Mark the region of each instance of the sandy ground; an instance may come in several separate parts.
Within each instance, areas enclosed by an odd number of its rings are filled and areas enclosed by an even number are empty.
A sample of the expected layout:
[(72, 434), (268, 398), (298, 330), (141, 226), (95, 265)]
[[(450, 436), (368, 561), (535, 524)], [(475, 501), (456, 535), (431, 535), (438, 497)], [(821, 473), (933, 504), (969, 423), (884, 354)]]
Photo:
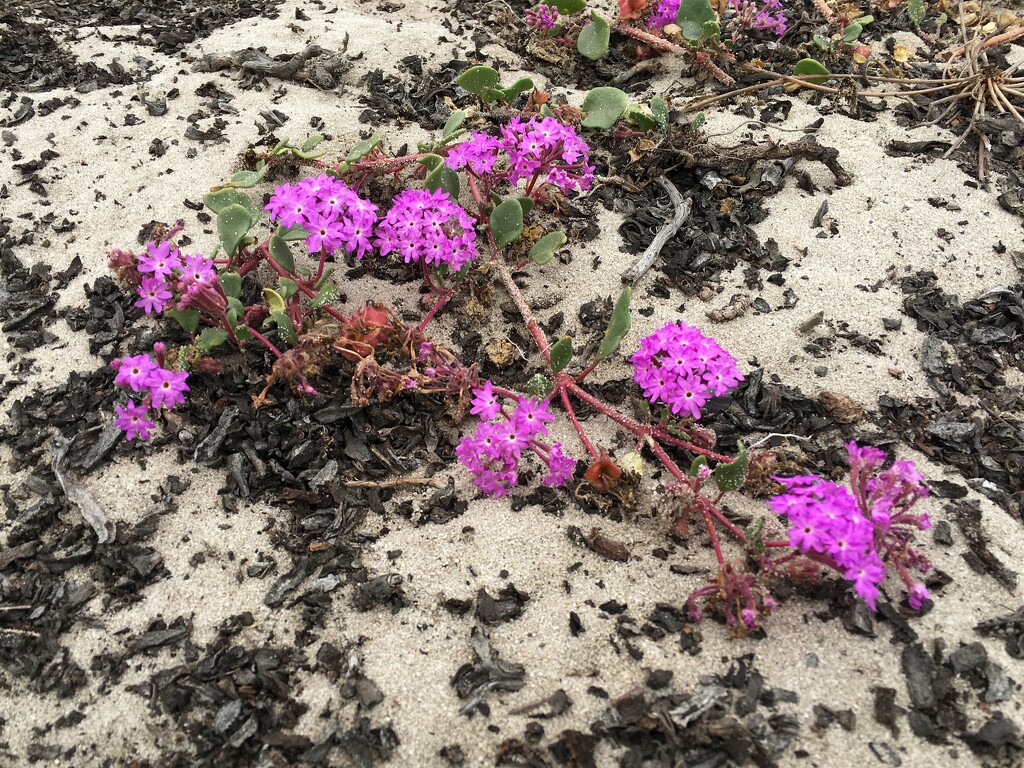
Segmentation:
[[(768, 685), (796, 690), (800, 701), (782, 708), (798, 716), (802, 731), (782, 764), (807, 766), (876, 765), (869, 742), (890, 742), (906, 768), (981, 764), (962, 744), (934, 745), (905, 733), (897, 740), (872, 717), (873, 686), (897, 688), (897, 705), (909, 706), (898, 653), (882, 626), (876, 639), (856, 637), (814, 615), (822, 605), (794, 599), (767, 623), (768, 641), (733, 640), (713, 621), (703, 626), (703, 653), (689, 657), (673, 642), (636, 639), (644, 660), (635, 663), (612, 644), (616, 623), (595, 606), (615, 598), (639, 621), (661, 602), (678, 604), (711, 573), (712, 553), (697, 545), (677, 547), (667, 562), (650, 554), (666, 544), (667, 510), (648, 479), (637, 520), (600, 522), (605, 533), (626, 543), (634, 557), (627, 563), (610, 562), (571, 544), (564, 533), (570, 524), (589, 530), (596, 521), (572, 506), (553, 516), (532, 505), (515, 513), (509, 502), (473, 499), (467, 513), (446, 525), (417, 528), (391, 512), (367, 520), (367, 533), (389, 528), (364, 554), (372, 573), (400, 572), (411, 606), (398, 614), (354, 612), (341, 600), (319, 636), (340, 648), (354, 647), (385, 698), (370, 714), (374, 723), (390, 721), (401, 739), (395, 765), (441, 766), (440, 748), (460, 743), (470, 765), (491, 765), (499, 742), (522, 733), (528, 719), (509, 712), (564, 689), (575, 704), (569, 712), (544, 724), (550, 737), (569, 727), (584, 731), (608, 706), (586, 690), (598, 684), (614, 698), (642, 685), (644, 669), (670, 669), (675, 690), (695, 690), (699, 676), (725, 672), (732, 657), (751, 652)], [(80, 95), (81, 104), (12, 128), (13, 146), (29, 159), (50, 147), (61, 155), (47, 167), (49, 199), (43, 203), (18, 182), (7, 145), (0, 147), (0, 183), (11, 187), (0, 212), (8, 217), (51, 211), (78, 223), (71, 234), (47, 233), (16, 253), (25, 263), (46, 262), (59, 272), (78, 254), (86, 268), (61, 295), (60, 307), (84, 302), (83, 286), (105, 273), (109, 248), (130, 246), (145, 222), (184, 217), (193, 240), (211, 248), (214, 238), (183, 205), (235, 170), (239, 154), (258, 137), (254, 123), (260, 110), (278, 108), (291, 118), (279, 133), (302, 139), (315, 115), (327, 122), (327, 150), (342, 152), (361, 136), (358, 77), (374, 68), (395, 73), (397, 60), (414, 52), (443, 61), (467, 47), (442, 26), (444, 3), (411, 3), (387, 15), (354, 0), (344, 0), (330, 17), (309, 4), (285, 2), (279, 20), (242, 21), (192, 45), (183, 60), (144, 50), (161, 70), (142, 88), (151, 93), (181, 90), (164, 117), (148, 117), (133, 86)], [(789, 183), (756, 231), (796, 260), (785, 276), (800, 298), (799, 307), (713, 326), (703, 313), (742, 289), (742, 269), (723, 277), (720, 294), (707, 304), (689, 300), (681, 318), (706, 328), (749, 369), (755, 362), (811, 396), (822, 390), (838, 391), (872, 408), (885, 392), (906, 398), (929, 393), (917, 358), (924, 336), (908, 321), (898, 332), (884, 333), (881, 319), (901, 316), (900, 276), (923, 268), (935, 271), (943, 288), (965, 300), (1020, 278), (996, 244), (1021, 245), (1021, 222), (1000, 208), (991, 192), (974, 189), (952, 161), (892, 158), (883, 151), (888, 140), (943, 137), (941, 129), (905, 130), (884, 113), (872, 124), (829, 115), (817, 138), (836, 149), (856, 183), (837, 190), (827, 169), (807, 166), (822, 191), (812, 197)], [(128, 525), (144, 516), (160, 479), (172, 473), (192, 481), (178, 512), (162, 519), (154, 544), (172, 575), (147, 589), (144, 601), (111, 613), (96, 599), (64, 640), (85, 670), (98, 652), (117, 652), (155, 618), (187, 617), (200, 647), (229, 616), (250, 610), (256, 620), (239, 638), (288, 644), (296, 629), (295, 616), (263, 605), (267, 581), (234, 578), (245, 564), (273, 551), (272, 532), (283, 524), (280, 510), (244, 501), (236, 515), (225, 514), (218, 498), (223, 472), (177, 463), (174, 452), (140, 452), (97, 471), (87, 481), (114, 522)], [(30, 692), (21, 681), (10, 681), (0, 738), (5, 764), (25, 765), (31, 741), (79, 746), (67, 765), (127, 764), (134, 759), (152, 759), (181, 737), (129, 687), (176, 661), (174, 650), (136, 659), (120, 683), (108, 689), (90, 686), (68, 701)], [(531, 596), (521, 619), (490, 629), (494, 649), (528, 668), (523, 691), (490, 695), (492, 718), (463, 718), (449, 678), (471, 657), (468, 619), (453, 616), (438, 605), (443, 598), (471, 598), (481, 586), (493, 593), (509, 582)], [(204, 52), (230, 52), (256, 39), (272, 53), (297, 50), (309, 40), (336, 49), (347, 32), (355, 59), (341, 94), (294, 86), (241, 91), (227, 73), (193, 73), (189, 63)], [(952, 549), (931, 548), (937, 566), (954, 577), (930, 614), (912, 622), (927, 649), (934, 639), (973, 641), (976, 622), (1017, 607), (1021, 599), (965, 567), (960, 539)], [(627, 257), (620, 252), (619, 215), (601, 210), (599, 240), (579, 248), (571, 267), (540, 269), (532, 287), (561, 292), (567, 318), (586, 300), (617, 293)], [(90, 355), (85, 337), (58, 323), (58, 342), (33, 352), (34, 364), (0, 413), (18, 398), (109, 362)], [(826, 319), (885, 339), (881, 358), (850, 347), (819, 361), (807, 355), (798, 325), (820, 310)], [(211, 79), (235, 95), (224, 144), (201, 145), (182, 138), (188, 116), (202, 104), (194, 89)], [(296, 731), (317, 740), (329, 719), (350, 720), (354, 705), (341, 699), (338, 688), (312, 676), (297, 685), (308, 710)], [(1024, 539), (1018, 523), (974, 491), (996, 554), (1007, 564), (1024, 563)], [(636, 312), (624, 349), (666, 321), (679, 319), (678, 302), (653, 298), (640, 282), (633, 308), (654, 308), (649, 317)], [(786, 139), (790, 134), (712, 110), (706, 131), (731, 143), (747, 136)], [(84, 29), (71, 45), (82, 59), (131, 61), (133, 46), (100, 41), (96, 30)], [(856, 730), (810, 731), (817, 702), (856, 711)], [(840, 233), (821, 240), (810, 222), (824, 199)], [(985, 641), (990, 658), (1019, 680), (1021, 668), (996, 641)], [(82, 723), (38, 736), (33, 731), (76, 709), (87, 714)], [(25, 479), (0, 445), (0, 481), (17, 488)], [(787, 128), (802, 127), (819, 115), (797, 97)], [(907, 449), (929, 479), (963, 479)], [(347, 290), (351, 305), (388, 287), (367, 280)], [(391, 148), (423, 135), (413, 126), (384, 132)], [(998, 709), (1022, 724), (1020, 688)], [(783, 287), (768, 285), (760, 295), (774, 308), (781, 305)], [(690, 577), (672, 574), (671, 563), (707, 569)], [(568, 611), (577, 611), (586, 632), (571, 636)], [(167, 154), (154, 159), (147, 149), (157, 137), (167, 143)], [(452, 468), (463, 495), (474, 497), (465, 472)], [(597, 372), (596, 379), (624, 377), (621, 363)], [(602, 743), (598, 765), (616, 765), (614, 752)], [(289, 29), (297, 5), (314, 19)], [(933, 207), (929, 196), (955, 201), (958, 211)], [(528, 71), (512, 52), (484, 49)], [(624, 442), (612, 430), (597, 428), (609, 446)], [(928, 500), (927, 511), (942, 520), (942, 504)], [(395, 301), (412, 302), (414, 294), (402, 287)], [(188, 562), (200, 550), (209, 556), (196, 568)], [(972, 726), (984, 724), (986, 713), (976, 709)], [(935, 234), (940, 227), (954, 234), (949, 243)], [(126, 111), (142, 123), (125, 127)]]

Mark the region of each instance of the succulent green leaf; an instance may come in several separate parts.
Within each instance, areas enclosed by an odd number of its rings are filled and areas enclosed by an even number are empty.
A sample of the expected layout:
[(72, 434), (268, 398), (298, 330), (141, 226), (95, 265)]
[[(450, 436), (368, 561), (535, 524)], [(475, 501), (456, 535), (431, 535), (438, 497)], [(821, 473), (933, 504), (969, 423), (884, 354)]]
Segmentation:
[(223, 328), (215, 327), (211, 327), (203, 330), (199, 335), (197, 341), (197, 345), (201, 351), (206, 352), (223, 344), (228, 339), (228, 332)]
[(599, 348), (597, 355), (597, 360), (604, 360), (610, 358), (617, 350), (622, 340), (630, 330), (631, 324), (630, 310), (631, 296), (631, 288), (627, 286), (623, 290), (614, 307), (605, 336)]
[(858, 23), (863, 27), (873, 23), (874, 19), (873, 15), (867, 14), (869, 15), (864, 15), (854, 20), (854, 22)]
[(497, 71), (490, 67), (481, 65), (470, 68), (456, 79), (456, 83), (465, 90), (482, 98), (492, 89), (499, 86), (499, 76)]
[(511, 102), (517, 96), (533, 88), (534, 84), (533, 80), (527, 77), (524, 77), (517, 80), (509, 87), (501, 89), (505, 95), (505, 101)]
[(265, 301), (271, 314), (282, 313), (286, 310), (286, 303), (283, 297), (278, 293), (272, 289), (264, 287), (263, 292)]
[(291, 274), (295, 274), (295, 266), (294, 259), (288, 244), (282, 236), (276, 234), (271, 236), (269, 243), (269, 251), (272, 258), (286, 271)]
[(700, 39), (704, 30), (705, 22), (717, 22), (718, 16), (708, 0), (681, 0), (677, 17), (677, 24), (682, 30), (683, 36), (690, 41), (695, 41)]
[(247, 326), (233, 326), (234, 332), (237, 339), (240, 343), (244, 343), (252, 339), (252, 334)]
[(623, 119), (645, 131), (655, 129), (659, 124), (652, 112), (646, 105), (627, 105), (622, 115)]
[(238, 171), (230, 177), (230, 183), (237, 187), (244, 188), (249, 188), (254, 186), (262, 180), (264, 173), (255, 171)]
[(242, 281), (240, 275), (236, 272), (222, 272), (218, 277), (221, 286), (228, 297), (238, 298), (240, 294)]
[(442, 137), (447, 138), (460, 129), (466, 118), (466, 113), (462, 110), (458, 110), (450, 115), (445, 124), (442, 131)]
[(171, 309), (164, 312), (175, 320), (176, 320), (185, 332), (189, 334), (194, 334), (198, 326), (200, 319), (200, 312), (196, 309), (181, 310)]
[(227, 302), (230, 311), (234, 311), (239, 318), (244, 314), (244, 306), (238, 298), (232, 297), (228, 297)]
[(908, 9), (908, 15), (911, 22), (915, 28), (919, 28), (924, 21), (926, 12), (924, 0), (909, 0)]
[(492, 212), (490, 218), (490, 227), (497, 247), (504, 247), (515, 241), (521, 234), (523, 230), (523, 211), (519, 201), (514, 198), (509, 198), (500, 203)]
[(282, 312), (272, 313), (267, 321), (273, 321), (277, 328), (280, 336), (289, 344), (293, 344), (297, 343), (297, 335), (293, 324), (288, 315)]
[(269, 155), (273, 156), (281, 154), (285, 152), (289, 146), (289, 140), (286, 138), (280, 140), (270, 151)]
[(318, 308), (338, 297), (338, 289), (334, 283), (326, 283), (320, 290), (315, 298), (310, 301), (309, 306), (312, 308)]
[(713, 472), (715, 482), (721, 492), (737, 491), (744, 485), (749, 461), (749, 455), (743, 443), (739, 440), (737, 457), (732, 462), (718, 464)]
[(219, 239), (226, 253), (230, 256), (234, 256), (253, 222), (249, 212), (242, 205), (232, 204), (221, 210), (217, 215), (217, 227)]
[(811, 36), (813, 44), (822, 51), (829, 51), (833, 46), (831, 40), (819, 34), (815, 34)]
[(324, 136), (320, 134), (312, 134), (301, 146), (301, 151), (308, 152), (312, 150), (324, 140)]
[(585, 128), (608, 129), (613, 125), (626, 108), (628, 100), (626, 93), (618, 88), (610, 87), (598, 87), (591, 90), (584, 99), (582, 109), (588, 114), (582, 124)]
[(382, 141), (383, 135), (378, 133), (368, 139), (362, 140), (356, 143), (345, 158), (345, 162), (350, 163), (356, 162), (364, 157), (374, 150)]
[(426, 188), (432, 192), (442, 188), (451, 198), (457, 199), (459, 193), (460, 185), (458, 174), (446, 166), (442, 157), (433, 153), (418, 160), (418, 162), (429, 168), (430, 172), (426, 178), (425, 183)]
[(286, 301), (297, 294), (299, 289), (297, 283), (292, 279), (281, 277), (278, 282), (278, 292)]
[(550, 262), (556, 250), (567, 242), (567, 237), (565, 233), (560, 231), (556, 231), (546, 235), (537, 242), (531, 249), (529, 253), (529, 258), (535, 263), (539, 265), (544, 265)]
[(247, 195), (233, 188), (227, 188), (206, 194), (203, 199), (205, 204), (214, 214), (218, 214), (224, 209), (232, 205), (238, 205), (246, 209), (250, 214), (251, 223), (255, 223), (258, 218), (258, 213), (252, 202)]
[(698, 455), (692, 462), (688, 474), (689, 477), (695, 477), (697, 476), (701, 466), (707, 465), (707, 458), (702, 455)]
[(571, 337), (565, 336), (553, 345), (550, 349), (550, 362), (551, 368), (554, 373), (559, 373), (567, 367), (573, 356), (573, 343)]
[(844, 29), (842, 37), (843, 42), (848, 44), (857, 41), (863, 29), (863, 25), (856, 22), (854, 22), (847, 25)]
[(543, 117), (554, 117), (555, 115), (554, 113), (547, 104), (541, 105), (540, 114)]
[(652, 98), (650, 105), (651, 112), (658, 125), (663, 127), (667, 126), (669, 118), (669, 112), (667, 103), (662, 97), (657, 95)]
[(334, 273), (336, 269), (330, 268), (325, 271), (320, 278), (314, 285), (313, 288), (318, 291), (325, 285), (328, 283), (331, 277)]
[(541, 374), (535, 374), (526, 384), (525, 390), (528, 395), (542, 399), (548, 398), (554, 390), (554, 384), (548, 377)]
[(607, 52), (610, 40), (610, 24), (596, 12), (592, 11), (590, 20), (584, 27), (577, 38), (577, 48), (580, 54), (592, 60), (597, 60), (603, 57)]
[(809, 82), (813, 84), (821, 84), (825, 82), (830, 75), (829, 70), (819, 62), (813, 59), (806, 58), (801, 60), (795, 65), (793, 74), (797, 77), (804, 77)]
[(519, 201), (524, 216), (528, 215), (532, 211), (535, 206), (535, 201), (531, 197), (517, 196), (515, 199)]
[(283, 227), (279, 226), (276, 233), (282, 240), (287, 241), (305, 240), (310, 234), (300, 225), (297, 224), (290, 227)]
[(547, 4), (556, 7), (561, 15), (570, 15), (578, 13), (584, 10), (587, 6), (586, 0), (552, 0)]

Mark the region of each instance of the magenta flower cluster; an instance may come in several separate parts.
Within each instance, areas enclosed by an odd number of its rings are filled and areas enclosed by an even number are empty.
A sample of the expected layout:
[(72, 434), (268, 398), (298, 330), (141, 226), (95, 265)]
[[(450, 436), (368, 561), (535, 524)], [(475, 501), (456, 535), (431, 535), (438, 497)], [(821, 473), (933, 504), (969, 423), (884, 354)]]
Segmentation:
[(780, 0), (768, 0), (758, 9), (758, 3), (751, 0), (730, 0), (731, 4), (737, 13), (736, 21), (739, 29), (733, 36), (734, 40), (741, 36), (743, 32), (753, 29), (768, 31), (780, 37), (785, 34), (788, 27), (785, 13)]
[[(170, 304), (181, 310), (189, 308), (205, 294), (217, 290), (217, 276), (214, 262), (201, 254), (190, 255), (180, 253), (168, 240), (159, 243), (147, 242), (147, 251), (136, 259), (136, 267), (140, 280), (136, 291), (139, 298), (134, 305), (144, 310), (147, 315), (162, 313)], [(179, 296), (177, 303), (173, 302), (175, 295)]]
[(526, 24), (531, 27), (546, 32), (554, 29), (558, 18), (558, 11), (556, 6), (540, 3), (531, 9), (527, 9), (525, 14)]
[[(137, 436), (144, 440), (150, 440), (150, 431), (156, 427), (148, 418), (150, 409), (172, 408), (185, 402), (185, 393), (189, 391), (187, 383), (188, 373), (183, 371), (173, 371), (165, 368), (147, 353), (113, 360), (110, 365), (116, 370), (115, 385), (124, 387), (142, 396), (142, 402), (138, 404), (131, 398), (124, 407), (117, 406), (115, 423), (125, 434), (129, 442)], [(162, 345), (158, 345), (158, 361), (162, 356)]]
[(678, 16), (680, 5), (680, 0), (659, 0), (654, 6), (652, 11), (646, 20), (646, 25), (651, 29), (660, 29), (665, 26), (671, 24), (677, 24)]
[(894, 567), (909, 588), (909, 605), (917, 611), (929, 596), (925, 584), (912, 580), (908, 568), (926, 572), (931, 565), (926, 558), (909, 547), (913, 532), (931, 527), (928, 515), (910, 511), (916, 502), (929, 493), (912, 461), (898, 460), (887, 470), (879, 471), (887, 455), (879, 449), (850, 442), (847, 447), (851, 472), (850, 487), (841, 486), (814, 475), (775, 479), (786, 487), (787, 492), (769, 500), (768, 505), (775, 513), (787, 515), (790, 523), (789, 540), (793, 547), (842, 573), (872, 610), (876, 610), (878, 587), (885, 579), (888, 567)]
[(456, 272), (477, 257), (476, 236), (473, 219), (441, 189), (435, 191), (406, 189), (395, 197), (391, 209), (378, 226), (374, 244), (382, 256), (396, 251), (406, 263), (423, 262), (434, 267), (446, 265)]
[(589, 147), (577, 134), (575, 128), (550, 117), (533, 117), (526, 122), (517, 117), (501, 126), (501, 137), (494, 137), (482, 132), (471, 132), (470, 139), (453, 147), (447, 155), (446, 164), (456, 170), (464, 168), (477, 177), (492, 176), (516, 186), (522, 181), (526, 181), (526, 194), (532, 194), (538, 183), (547, 183), (556, 186), (566, 193), (589, 189), (593, 179), (594, 166), (589, 165)]
[(666, 404), (673, 414), (700, 420), (702, 409), (710, 397), (723, 395), (743, 379), (734, 358), (712, 339), (703, 335), (698, 328), (679, 322), (666, 325), (640, 341), (639, 350), (629, 359), (634, 367), (634, 380), (653, 404)]
[(301, 226), (308, 234), (305, 241), (310, 253), (320, 253), (322, 248), (329, 255), (342, 248), (362, 259), (371, 249), (371, 236), (377, 217), (377, 206), (359, 196), (341, 181), (323, 174), (294, 183), (278, 186), (264, 209), (270, 213), (272, 220), (284, 227)]
[(548, 465), (548, 474), (543, 481), (548, 486), (564, 485), (573, 476), (576, 460), (563, 454), (561, 444), (556, 442), (549, 447), (536, 438), (547, 433), (546, 423), (554, 420), (547, 401), (520, 396), (511, 414), (505, 412), (491, 382), (487, 381), (482, 387), (474, 389), (471, 412), (481, 418), (474, 435), (463, 437), (455, 453), (460, 462), (474, 474), (474, 484), (486, 493), (496, 497), (507, 495), (518, 479), (518, 466), (523, 451), (531, 450)]

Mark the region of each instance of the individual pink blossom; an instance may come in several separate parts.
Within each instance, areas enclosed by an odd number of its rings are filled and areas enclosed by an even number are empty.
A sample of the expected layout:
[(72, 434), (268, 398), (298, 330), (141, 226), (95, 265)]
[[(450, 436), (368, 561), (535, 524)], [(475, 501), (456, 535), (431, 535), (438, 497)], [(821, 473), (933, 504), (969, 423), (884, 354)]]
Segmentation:
[(135, 306), (143, 309), (147, 315), (152, 314), (157, 314), (163, 311), (167, 304), (172, 299), (172, 294), (167, 284), (160, 278), (148, 277), (143, 279), (137, 290), (140, 299), (135, 302)]
[(111, 364), (117, 371), (114, 383), (118, 386), (126, 386), (137, 392), (141, 391), (146, 385), (149, 375), (157, 366), (150, 356), (146, 354), (127, 356), (121, 359), (115, 359)]
[(155, 429), (155, 424), (145, 418), (149, 410), (143, 405), (136, 405), (133, 400), (129, 400), (124, 407), (117, 406), (115, 410), (117, 415), (115, 422), (116, 426), (124, 432), (127, 440), (131, 441), (137, 436), (146, 442), (150, 439), (149, 430)]
[(184, 371), (180, 372), (171, 371), (163, 368), (156, 368), (151, 373), (146, 383), (150, 393), (150, 402), (154, 408), (172, 408), (185, 401), (184, 393), (190, 391), (187, 383), (188, 373)]

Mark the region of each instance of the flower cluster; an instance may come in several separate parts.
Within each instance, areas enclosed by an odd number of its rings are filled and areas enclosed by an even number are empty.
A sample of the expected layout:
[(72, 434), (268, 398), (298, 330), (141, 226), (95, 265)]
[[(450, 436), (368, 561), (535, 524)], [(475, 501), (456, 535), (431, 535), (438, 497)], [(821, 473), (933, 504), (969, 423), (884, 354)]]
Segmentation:
[(278, 186), (264, 209), (270, 213), (272, 220), (284, 227), (301, 226), (308, 234), (305, 242), (311, 254), (324, 250), (329, 255), (341, 247), (361, 258), (371, 250), (370, 236), (377, 218), (375, 205), (361, 198), (341, 181), (323, 174), (294, 183)]
[(549, 5), (541, 3), (533, 8), (526, 11), (526, 24), (532, 28), (546, 32), (553, 30), (556, 25), (558, 17), (558, 9), (553, 5)]
[[(446, 164), (453, 169), (465, 168), (476, 176), (494, 175), (514, 186), (525, 180), (527, 194), (532, 194), (538, 183), (547, 183), (559, 187), (564, 193), (589, 189), (593, 178), (594, 167), (589, 164), (589, 147), (578, 135), (573, 127), (550, 117), (533, 117), (526, 122), (517, 116), (502, 126), (500, 139), (481, 132), (471, 132), (470, 139), (452, 148), (446, 159)], [(498, 159), (503, 154), (506, 162), (498, 166)], [(495, 174), (496, 166), (501, 169)]]
[(634, 380), (652, 403), (662, 403), (669, 406), (673, 414), (700, 418), (702, 408), (710, 397), (723, 395), (743, 379), (734, 358), (712, 339), (704, 336), (699, 330), (681, 322), (666, 325), (640, 341), (639, 350), (629, 359), (634, 367)]
[(758, 3), (751, 0), (730, 0), (731, 4), (737, 13), (736, 21), (739, 29), (733, 36), (734, 41), (745, 32), (752, 29), (769, 31), (780, 37), (785, 34), (788, 27), (785, 13), (780, 0), (768, 0), (758, 9)]
[(378, 226), (374, 245), (382, 256), (394, 251), (401, 255), (406, 263), (423, 262), (434, 267), (446, 265), (456, 272), (477, 257), (476, 234), (471, 217), (441, 189), (435, 191), (407, 189), (395, 197), (392, 208)]
[(201, 254), (183, 254), (167, 240), (158, 243), (148, 242), (146, 253), (137, 257), (135, 265), (140, 282), (136, 290), (139, 299), (134, 305), (144, 310), (146, 314), (160, 314), (170, 305), (180, 310), (185, 310), (220, 294), (214, 262)]
[(142, 402), (138, 404), (131, 398), (124, 407), (116, 407), (117, 416), (115, 423), (126, 435), (126, 439), (132, 440), (137, 436), (145, 441), (150, 439), (149, 431), (155, 428), (155, 424), (148, 419), (150, 409), (172, 408), (185, 402), (184, 394), (190, 390), (187, 384), (188, 373), (183, 371), (173, 371), (163, 367), (163, 344), (156, 345), (157, 360), (146, 354), (114, 359), (110, 365), (116, 370), (115, 385), (127, 388), (142, 396)]
[(885, 579), (888, 566), (895, 568), (909, 589), (909, 603), (916, 611), (929, 596), (925, 586), (909, 577), (908, 567), (925, 572), (930, 566), (928, 560), (908, 546), (913, 532), (931, 527), (928, 515), (910, 512), (915, 503), (929, 493), (913, 463), (906, 460), (896, 461), (887, 471), (878, 471), (887, 455), (879, 449), (850, 442), (847, 447), (851, 472), (850, 487), (841, 486), (814, 475), (775, 479), (786, 487), (787, 492), (769, 500), (769, 507), (778, 514), (785, 514), (790, 521), (789, 542), (802, 552), (842, 573), (872, 610), (876, 609), (878, 587)]
[(660, 0), (652, 7), (650, 15), (646, 18), (646, 25), (651, 29), (660, 29), (667, 25), (676, 24), (680, 6), (680, 0)]
[(456, 450), (456, 457), (474, 474), (474, 483), (485, 492), (496, 497), (507, 495), (518, 479), (518, 464), (524, 450), (531, 450), (548, 465), (549, 474), (544, 478), (544, 484), (550, 486), (564, 485), (573, 476), (576, 460), (563, 454), (560, 442), (547, 446), (535, 438), (547, 434), (546, 423), (554, 420), (547, 401), (533, 398), (520, 397), (511, 415), (505, 413), (490, 381), (474, 391), (471, 413), (479, 416), (481, 420), (473, 436), (464, 436)]

